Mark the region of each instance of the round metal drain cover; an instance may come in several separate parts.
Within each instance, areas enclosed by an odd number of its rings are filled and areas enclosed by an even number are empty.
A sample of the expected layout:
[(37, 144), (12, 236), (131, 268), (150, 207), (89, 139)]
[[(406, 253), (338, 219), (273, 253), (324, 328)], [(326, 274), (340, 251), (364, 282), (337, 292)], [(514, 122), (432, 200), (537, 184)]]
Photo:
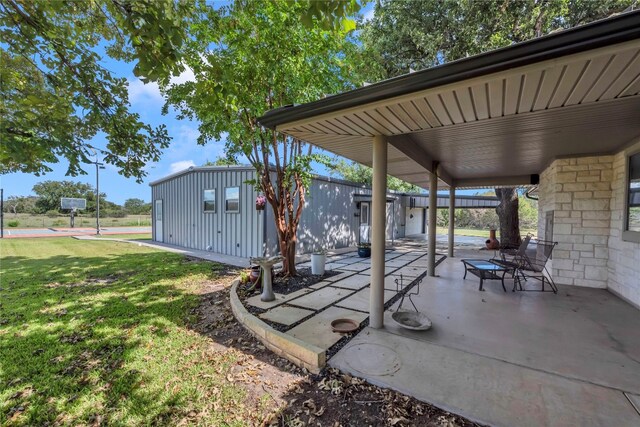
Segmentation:
[(349, 366), (353, 369), (363, 374), (382, 376), (392, 374), (398, 371), (401, 366), (401, 361), (397, 354), (392, 348), (378, 344), (370, 344), (366, 343), (351, 346), (345, 349), (345, 357)]

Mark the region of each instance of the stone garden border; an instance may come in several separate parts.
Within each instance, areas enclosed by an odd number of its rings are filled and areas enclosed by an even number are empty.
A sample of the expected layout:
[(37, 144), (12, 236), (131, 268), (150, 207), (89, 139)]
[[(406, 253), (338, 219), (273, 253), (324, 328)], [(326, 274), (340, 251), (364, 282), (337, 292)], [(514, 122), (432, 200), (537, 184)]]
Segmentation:
[(232, 284), (230, 295), (230, 302), (233, 314), (242, 325), (246, 329), (270, 350), (280, 356), (284, 357), (296, 365), (305, 368), (313, 373), (319, 373), (322, 368), (326, 365), (326, 351), (318, 347), (307, 343), (292, 336), (276, 330), (249, 312), (244, 306), (237, 295), (237, 288), (240, 283), (240, 279), (235, 279)]

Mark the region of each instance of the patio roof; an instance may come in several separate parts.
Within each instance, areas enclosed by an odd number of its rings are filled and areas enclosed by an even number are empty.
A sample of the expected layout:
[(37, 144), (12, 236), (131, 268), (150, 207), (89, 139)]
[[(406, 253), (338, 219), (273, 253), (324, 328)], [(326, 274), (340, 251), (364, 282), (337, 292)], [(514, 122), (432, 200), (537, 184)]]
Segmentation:
[(537, 184), (537, 176), (557, 157), (613, 153), (640, 134), (640, 12), (636, 11), (483, 54), (406, 75), (306, 104), (272, 110), (259, 119), (259, 123), (365, 165), (372, 165), (372, 140), (375, 135), (384, 135), (388, 143), (387, 170), (389, 174), (422, 187), (428, 187), (429, 174), (437, 163), (440, 186), (468, 187)]

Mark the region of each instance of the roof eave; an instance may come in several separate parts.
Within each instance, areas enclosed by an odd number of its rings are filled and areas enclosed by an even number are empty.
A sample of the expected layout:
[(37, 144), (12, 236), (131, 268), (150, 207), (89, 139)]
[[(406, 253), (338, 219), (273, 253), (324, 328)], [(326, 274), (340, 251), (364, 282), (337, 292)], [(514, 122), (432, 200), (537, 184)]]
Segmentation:
[(613, 18), (605, 19), (503, 48), (390, 79), (371, 85), (298, 106), (283, 107), (269, 111), (258, 119), (261, 125), (276, 130), (280, 125), (377, 101), (432, 88), (539, 62), (640, 38), (640, 11), (632, 11)]

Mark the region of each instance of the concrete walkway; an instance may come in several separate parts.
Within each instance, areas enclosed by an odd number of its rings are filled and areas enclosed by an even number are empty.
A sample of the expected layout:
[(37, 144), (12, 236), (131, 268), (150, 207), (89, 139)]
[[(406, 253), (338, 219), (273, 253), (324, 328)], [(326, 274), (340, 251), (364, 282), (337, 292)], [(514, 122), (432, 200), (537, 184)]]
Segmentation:
[(73, 237), (79, 240), (89, 240), (112, 241), (116, 241), (135, 244), (161, 250), (180, 254), (204, 260), (226, 264), (241, 268), (248, 268), (250, 264), (248, 258), (238, 257), (206, 251), (192, 249), (146, 240), (133, 240), (108, 238), (82, 235)]
[(419, 296), (413, 298), (419, 311), (429, 315), (434, 327), (426, 332), (409, 331), (398, 326), (391, 318), (393, 307), (385, 313), (385, 327), (381, 330), (365, 329), (329, 361), (330, 365), (383, 386), (392, 388), (483, 423), (501, 426), (604, 426), (640, 426), (640, 416), (633, 404), (640, 406), (640, 311), (605, 290), (576, 287), (559, 286), (558, 294), (534, 292), (503, 292), (499, 281), (485, 281), (485, 292), (478, 292), (479, 279), (471, 275), (462, 281), (464, 270), (460, 258), (477, 258), (491, 256), (487, 251), (458, 251), (455, 259), (447, 259), (438, 269), (439, 277), (424, 279)]

